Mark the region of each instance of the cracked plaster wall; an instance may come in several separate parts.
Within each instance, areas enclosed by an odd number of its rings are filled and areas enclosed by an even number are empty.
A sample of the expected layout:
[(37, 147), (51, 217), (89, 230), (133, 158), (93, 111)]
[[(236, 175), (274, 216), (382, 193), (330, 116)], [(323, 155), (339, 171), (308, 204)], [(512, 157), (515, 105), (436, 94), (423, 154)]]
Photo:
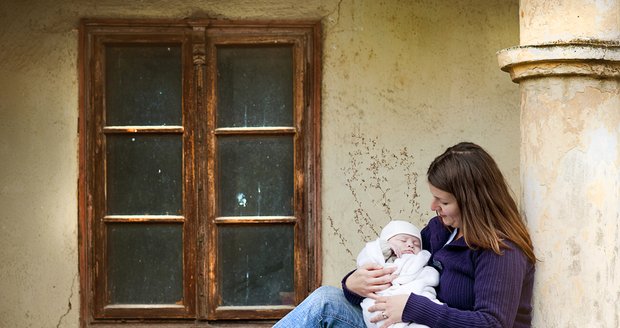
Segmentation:
[(547, 54), (554, 61), (548, 64), (543, 60), (528, 63), (521, 61), (517, 76), (534, 78), (521, 80), (521, 175), (524, 209), (539, 259), (535, 284), (533, 327), (620, 327), (620, 259), (617, 254), (620, 244), (620, 81), (618, 77), (618, 45), (620, 41), (620, 0), (569, 0), (565, 1), (523, 0), (520, 3), (521, 51), (514, 51), (525, 56), (545, 47), (528, 47), (532, 45), (550, 45), (556, 48)]
[(520, 5), (520, 39), (522, 45), (544, 44), (577, 39), (583, 40), (620, 41), (620, 8), (617, 4), (617, 0), (521, 0)]
[(620, 140), (620, 90), (618, 81), (571, 77), (538, 79), (521, 82), (523, 95), (522, 104), (522, 158), (521, 163), (525, 211), (539, 260), (535, 285), (535, 326), (556, 327), (582, 327), (595, 325), (601, 327), (619, 327), (620, 320), (620, 260), (618, 252), (620, 237)]
[(80, 17), (155, 17), (178, 18), (209, 15), (217, 18), (286, 19), (322, 19), (324, 36), (322, 125), (323, 219), (323, 283), (336, 285), (343, 274), (354, 267), (354, 256), (368, 239), (372, 239), (389, 218), (408, 218), (420, 226), (430, 217), (429, 198), (424, 175), (429, 162), (447, 147), (461, 140), (470, 140), (482, 144), (495, 156), (515, 191), (519, 193), (519, 90), (497, 67), (495, 51), (518, 44), (518, 1), (493, 0), (433, 1), (287, 0), (175, 1), (59, 0), (0, 1), (0, 117), (0, 155), (3, 165), (0, 174), (0, 287), (0, 327), (78, 327), (79, 287), (77, 256), (77, 184), (78, 170), (77, 147), (77, 25)]

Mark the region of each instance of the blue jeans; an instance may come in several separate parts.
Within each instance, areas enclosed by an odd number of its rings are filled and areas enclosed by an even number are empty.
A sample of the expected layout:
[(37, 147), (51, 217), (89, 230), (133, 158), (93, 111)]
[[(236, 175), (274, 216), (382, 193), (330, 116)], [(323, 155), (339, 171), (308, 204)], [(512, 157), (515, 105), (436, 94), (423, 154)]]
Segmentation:
[(303, 328), (328, 327), (365, 328), (361, 307), (350, 303), (345, 298), (342, 290), (338, 288), (330, 286), (322, 286), (309, 295), (304, 301), (273, 326), (273, 328)]

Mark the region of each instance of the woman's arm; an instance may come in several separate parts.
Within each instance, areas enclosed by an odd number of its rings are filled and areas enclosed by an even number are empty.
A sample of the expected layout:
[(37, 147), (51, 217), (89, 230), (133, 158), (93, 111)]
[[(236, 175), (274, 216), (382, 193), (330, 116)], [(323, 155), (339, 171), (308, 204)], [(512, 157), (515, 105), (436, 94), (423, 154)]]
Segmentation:
[[(472, 311), (461, 310), (444, 305), (439, 305), (424, 297), (413, 294), (409, 295), (402, 317), (403, 322), (415, 322), (435, 328), (486, 327), (513, 327), (519, 306), (525, 305), (527, 312), (531, 310), (530, 304), (533, 278), (533, 267), (521, 251), (509, 242), (511, 249), (505, 249), (503, 255), (498, 255), (489, 250), (479, 252), (479, 256), (475, 258), (474, 285), (475, 304)], [(526, 304), (521, 304), (522, 298)]]
[(342, 283), (344, 294), (348, 301), (353, 304), (359, 304), (365, 297), (376, 297), (375, 293), (386, 289), (391, 286), (391, 281), (396, 277), (391, 274), (397, 269), (394, 267), (384, 267), (380, 265), (371, 263), (362, 266), (356, 270), (351, 272), (343, 278)]

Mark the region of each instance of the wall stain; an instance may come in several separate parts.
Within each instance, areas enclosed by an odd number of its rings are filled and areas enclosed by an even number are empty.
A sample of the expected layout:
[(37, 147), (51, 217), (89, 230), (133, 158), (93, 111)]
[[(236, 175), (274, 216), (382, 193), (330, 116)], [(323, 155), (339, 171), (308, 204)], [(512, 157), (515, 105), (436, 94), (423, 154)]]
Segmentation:
[(572, 262), (569, 267), (569, 273), (574, 276), (580, 274), (581, 272), (581, 262), (579, 258), (579, 257), (581, 253), (581, 248), (577, 242), (576, 242), (574, 237), (571, 237), (567, 242), (567, 246), (569, 249), (572, 260)]

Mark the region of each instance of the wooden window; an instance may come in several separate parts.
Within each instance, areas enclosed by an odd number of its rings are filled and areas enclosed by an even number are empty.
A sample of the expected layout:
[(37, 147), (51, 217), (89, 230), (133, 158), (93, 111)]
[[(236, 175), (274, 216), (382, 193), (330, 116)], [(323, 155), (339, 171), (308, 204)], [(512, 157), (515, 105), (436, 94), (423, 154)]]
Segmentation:
[(204, 325), (228, 321), (268, 323), (283, 316), (320, 284), (319, 152), (320, 56), (320, 30), (317, 22), (259, 22), (196, 20), (170, 21), (152, 20), (83, 20), (80, 29), (80, 179), (79, 188), (81, 312), (81, 326), (97, 323), (121, 324), (146, 321)]

